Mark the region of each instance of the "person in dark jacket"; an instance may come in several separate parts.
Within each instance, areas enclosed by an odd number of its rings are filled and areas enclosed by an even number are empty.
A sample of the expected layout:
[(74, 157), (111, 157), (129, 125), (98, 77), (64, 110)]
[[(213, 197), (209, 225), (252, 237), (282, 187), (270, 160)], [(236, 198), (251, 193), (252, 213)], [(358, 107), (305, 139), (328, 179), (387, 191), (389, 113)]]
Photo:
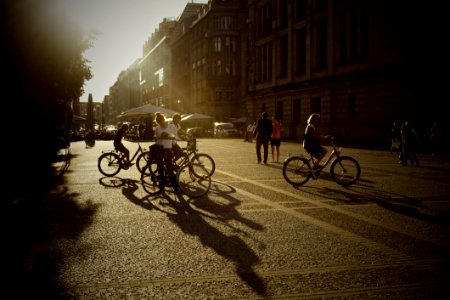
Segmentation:
[(261, 151), (261, 147), (263, 147), (264, 154), (263, 161), (264, 164), (267, 164), (268, 154), (268, 149), (269, 143), (273, 129), (272, 126), (272, 121), (267, 117), (269, 116), (267, 112), (263, 112), (261, 118), (258, 120), (255, 128), (253, 134), (256, 139), (256, 145), (257, 163), (262, 163)]

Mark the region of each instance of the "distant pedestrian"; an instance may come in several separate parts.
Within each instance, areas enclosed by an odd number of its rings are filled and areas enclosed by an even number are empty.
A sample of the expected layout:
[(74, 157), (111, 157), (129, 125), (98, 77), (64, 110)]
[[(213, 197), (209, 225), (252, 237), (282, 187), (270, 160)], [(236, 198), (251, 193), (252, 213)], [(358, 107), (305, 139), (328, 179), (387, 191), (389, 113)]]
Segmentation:
[(247, 127), (246, 130), (246, 132), (244, 142), (248, 142), (252, 143), (253, 137), (253, 132), (255, 127), (255, 123), (252, 123), (250, 122)]
[(282, 125), (279, 119), (280, 118), (278, 118), (274, 116), (272, 119), (272, 127), (273, 129), (270, 142), (271, 146), (272, 162), (277, 163), (279, 163), (280, 153), (281, 135)]
[(440, 126), (437, 121), (434, 121), (432, 126), (430, 130), (430, 145), (432, 157), (438, 154), (442, 151), (443, 144), (442, 146), (442, 131)]
[(391, 130), (391, 145), (390, 152), (391, 154), (395, 152), (397, 154), (399, 154), (401, 146), (400, 147), (401, 141), (400, 127), (399, 124), (396, 122), (394, 122), (392, 127)]
[[(260, 119), (259, 118), (257, 122), (253, 134), (256, 139), (256, 146), (257, 162), (258, 164), (262, 162), (267, 165), (268, 153), (268, 149), (269, 143), (272, 133), (273, 128), (272, 127), (272, 123), (268, 116), (269, 116), (267, 112), (263, 112)], [(261, 147), (263, 147), (263, 161), (261, 155)]]
[(418, 136), (416, 131), (411, 122), (407, 120), (401, 127), (400, 132), (401, 130), (402, 142), (401, 144), (402, 146), (400, 158), (400, 165), (405, 166), (410, 162), (412, 166), (419, 166), (419, 160), (416, 154), (416, 149), (418, 142)]

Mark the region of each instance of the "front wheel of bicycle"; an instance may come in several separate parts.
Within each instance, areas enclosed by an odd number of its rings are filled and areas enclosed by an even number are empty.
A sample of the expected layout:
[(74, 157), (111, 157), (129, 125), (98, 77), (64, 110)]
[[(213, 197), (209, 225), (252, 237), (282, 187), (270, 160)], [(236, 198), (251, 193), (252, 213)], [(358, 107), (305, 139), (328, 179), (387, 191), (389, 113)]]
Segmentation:
[(214, 174), (215, 170), (215, 162), (211, 156), (207, 154), (203, 153), (196, 153), (192, 156), (191, 161), (193, 163), (199, 164), (201, 165), (205, 167), (205, 168), (208, 172), (209, 176), (211, 176)]
[(356, 183), (359, 178), (361, 173), (361, 169), (359, 164), (354, 158), (346, 156), (342, 156), (334, 160), (330, 167), (330, 173), (331, 177), (334, 181), (340, 185), (344, 186), (348, 186), (352, 184)]
[(115, 153), (109, 152), (110, 153), (105, 153), (100, 156), (98, 160), (98, 168), (101, 173), (106, 176), (110, 177), (114, 176), (119, 173), (122, 167), (121, 162), (120, 156), (119, 155)]
[(192, 163), (182, 166), (181, 168), (177, 173), (177, 181), (179, 185), (180, 190), (186, 195), (193, 198), (197, 198), (201, 197), (209, 192), (211, 185), (211, 178), (207, 169), (203, 166), (199, 164)]
[(294, 186), (299, 186), (304, 184), (310, 179), (311, 175), (311, 167), (308, 160), (302, 157), (294, 156), (287, 159), (283, 164), (283, 176), (287, 182)]
[(136, 164), (137, 168), (141, 174), (143, 170), (143, 169), (147, 164), (147, 163), (150, 158), (150, 151), (147, 151), (140, 153), (138, 157), (137, 156)]
[(144, 166), (141, 173), (141, 183), (144, 189), (147, 193), (151, 195), (155, 195), (161, 192), (161, 188), (160, 187), (158, 177), (158, 173), (153, 171), (148, 170), (150, 169), (152, 165), (150, 164), (145, 166)]

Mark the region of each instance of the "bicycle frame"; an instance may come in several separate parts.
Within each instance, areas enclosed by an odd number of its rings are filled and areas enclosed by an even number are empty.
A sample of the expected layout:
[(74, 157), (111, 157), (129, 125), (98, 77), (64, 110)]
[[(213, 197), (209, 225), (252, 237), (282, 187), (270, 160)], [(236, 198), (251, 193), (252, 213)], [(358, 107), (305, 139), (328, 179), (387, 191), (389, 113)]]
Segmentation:
[[(138, 155), (139, 154), (143, 152), (143, 149), (141, 145), (140, 144), (139, 142), (138, 144), (138, 148), (132, 157), (131, 159), (130, 157), (130, 162), (133, 162), (134, 160)], [(121, 156), (123, 159), (123, 154)]]
[[(326, 160), (323, 164), (322, 168), (325, 168), (334, 158), (338, 158), (339, 156), (339, 151), (337, 150), (333, 141), (331, 141), (331, 144), (333, 149), (329, 156), (328, 156)], [(310, 161), (315, 165), (317, 161), (317, 159), (311, 155), (310, 156)]]

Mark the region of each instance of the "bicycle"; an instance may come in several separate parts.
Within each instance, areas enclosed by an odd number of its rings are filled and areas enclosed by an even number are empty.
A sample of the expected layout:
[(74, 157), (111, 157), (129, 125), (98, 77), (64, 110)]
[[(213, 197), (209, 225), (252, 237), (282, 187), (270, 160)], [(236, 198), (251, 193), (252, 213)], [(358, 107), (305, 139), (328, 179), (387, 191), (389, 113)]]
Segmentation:
[[(106, 176), (110, 177), (114, 176), (119, 173), (121, 169), (127, 170), (130, 167), (125, 164), (125, 158), (124, 154), (116, 149), (112, 150), (106, 150), (102, 152), (98, 159), (98, 168), (101, 173)], [(138, 142), (138, 147), (136, 151), (130, 160), (131, 164), (137, 156), (136, 165), (139, 171), (142, 172), (142, 168), (147, 164), (147, 160), (149, 159), (148, 153)]]
[(331, 178), (338, 184), (342, 186), (348, 186), (357, 182), (361, 174), (361, 169), (359, 163), (353, 158), (349, 156), (341, 156), (339, 150), (337, 150), (334, 141), (335, 137), (327, 136), (333, 149), (324, 164), (317, 169), (313, 169), (316, 160), (311, 154), (308, 158), (301, 156), (293, 156), (286, 159), (283, 164), (283, 178), (289, 183), (294, 186), (299, 186), (305, 184), (310, 179), (317, 179), (324, 168), (331, 162), (330, 171)]
[[(204, 195), (209, 192), (211, 185), (211, 177), (208, 170), (203, 165), (195, 163), (190, 159), (189, 152), (185, 152), (183, 156), (177, 160), (173, 167), (174, 171), (176, 172), (175, 177), (181, 191), (183, 193), (189, 197), (196, 198), (202, 197)], [(141, 182), (144, 189), (149, 195), (155, 195), (164, 191), (162, 186), (170, 187), (171, 185), (167, 170), (164, 163), (164, 173), (161, 177), (157, 169), (157, 160), (152, 158), (148, 160), (146, 165), (141, 173)], [(164, 180), (164, 185), (160, 185), (161, 180)]]
[[(209, 155), (205, 153), (199, 153), (197, 147), (197, 141), (195, 137), (192, 137), (187, 140), (187, 146), (182, 148), (183, 152), (188, 155), (192, 163), (196, 163), (202, 165), (207, 169), (209, 176), (213, 175), (215, 171), (215, 162), (213, 158)], [(143, 160), (140, 164), (138, 160), (138, 168), (140, 165), (140, 170), (142, 170), (144, 166), (149, 159), (150, 151), (145, 151), (145, 161)], [(180, 158), (178, 158), (174, 156), (174, 164), (180, 164), (176, 161)]]
[(182, 148), (184, 151), (189, 157), (192, 163), (196, 163), (202, 165), (207, 169), (209, 176), (213, 175), (215, 171), (215, 162), (213, 158), (209, 155), (205, 153), (199, 153), (197, 149), (197, 141), (195, 137), (191, 137), (187, 142), (187, 146), (184, 148)]

